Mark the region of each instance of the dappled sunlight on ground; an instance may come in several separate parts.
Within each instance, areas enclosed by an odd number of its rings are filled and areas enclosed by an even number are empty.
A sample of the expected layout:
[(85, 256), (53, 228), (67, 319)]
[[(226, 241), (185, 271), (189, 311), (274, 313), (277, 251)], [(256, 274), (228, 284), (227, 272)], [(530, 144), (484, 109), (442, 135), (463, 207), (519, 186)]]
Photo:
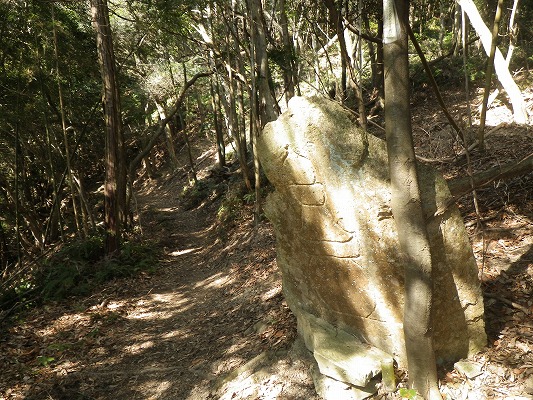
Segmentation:
[(202, 249), (199, 247), (197, 248), (192, 248), (181, 250), (174, 251), (169, 253), (169, 255), (173, 257), (177, 257), (191, 253), (200, 251)]
[[(273, 236), (270, 224), (263, 222), (255, 232), (251, 224), (251, 211), (230, 228), (219, 227), (216, 215), (221, 202), (206, 203), (185, 212), (179, 198), (188, 179), (181, 168), (173, 176), (145, 181), (137, 197), (142, 231), (162, 249), (161, 261), (154, 273), (105, 283), (91, 295), (28, 310), (0, 336), (0, 400), (91, 399), (237, 400), (242, 399), (297, 399), (316, 400), (308, 365), (304, 362), (306, 350), (299, 354), (291, 347), (296, 335), (295, 320), (283, 299), (280, 275), (276, 268)], [(484, 229), (477, 228), (471, 196), (459, 199), (459, 205), (469, 233), (480, 271), (485, 299), (489, 347), (474, 359), (483, 366), (483, 375), (470, 381), (448, 365), (442, 370), (441, 385), (454, 398), (509, 398), (519, 392), (525, 379), (533, 375), (533, 326), (528, 311), (533, 311), (533, 189), (532, 174), (516, 180), (494, 183), (478, 192)], [(519, 159), (533, 150), (531, 128), (502, 125), (487, 137), (489, 154), (473, 153), (473, 163), (476, 170), (499, 165), (513, 158)], [(424, 104), (415, 117), (416, 140), (422, 155), (437, 159), (457, 156), (453, 140), (441, 115)], [(447, 177), (465, 176), (466, 161), (458, 159), (448, 164), (436, 163)], [(379, 291), (372, 289), (369, 296), (379, 303)], [(208, 149), (197, 160), (213, 156), (213, 149)], [(198, 175), (207, 178), (209, 163)], [(488, 113), (503, 111), (499, 105)], [(351, 226), (355, 223), (346, 218), (345, 223)]]

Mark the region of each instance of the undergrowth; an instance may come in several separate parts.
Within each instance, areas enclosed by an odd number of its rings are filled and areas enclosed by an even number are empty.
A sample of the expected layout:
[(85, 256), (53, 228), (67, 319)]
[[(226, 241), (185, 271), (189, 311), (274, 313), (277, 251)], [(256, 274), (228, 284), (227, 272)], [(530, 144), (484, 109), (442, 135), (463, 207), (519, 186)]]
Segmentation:
[(48, 301), (60, 301), (72, 296), (83, 296), (89, 294), (104, 282), (117, 278), (132, 276), (142, 271), (147, 272), (153, 272), (157, 266), (158, 258), (156, 247), (147, 242), (142, 242), (134, 240), (124, 242), (119, 254), (108, 257), (104, 256), (104, 235), (97, 235), (82, 239), (77, 239), (62, 245), (60, 249), (43, 260), (31, 266), (28, 273), (24, 274), (24, 279), (0, 287), (0, 314), (12, 311), (20, 306), (29, 307)]
[(157, 263), (157, 255), (154, 246), (134, 241), (124, 242), (120, 254), (107, 257), (103, 257), (104, 251), (104, 238), (100, 235), (82, 240), (78, 240), (67, 245), (57, 253), (46, 261), (37, 278), (40, 283), (42, 299), (47, 300), (60, 300), (72, 295), (87, 295), (98, 285), (113, 279), (131, 276), (141, 271), (153, 272)]

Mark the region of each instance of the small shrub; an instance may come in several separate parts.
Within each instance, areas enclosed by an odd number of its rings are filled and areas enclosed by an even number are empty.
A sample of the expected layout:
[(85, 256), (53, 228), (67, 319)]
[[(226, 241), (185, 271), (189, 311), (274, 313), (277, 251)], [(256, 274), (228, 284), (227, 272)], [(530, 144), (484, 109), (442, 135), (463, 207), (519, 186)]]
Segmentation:
[(45, 261), (36, 278), (36, 284), (40, 287), (43, 300), (60, 300), (70, 296), (86, 295), (92, 291), (94, 287), (112, 279), (131, 276), (141, 271), (147, 271), (152, 272), (157, 264), (157, 254), (154, 246), (132, 241), (123, 244), (120, 254), (110, 257), (104, 257), (104, 244), (103, 237), (92, 237), (82, 240), (78, 240), (66, 245), (57, 253)]
[(184, 207), (187, 210), (193, 209), (199, 206), (203, 201), (209, 197), (216, 188), (216, 184), (210, 181), (201, 180), (191, 186), (184, 187), (182, 194), (182, 199)]
[(226, 224), (236, 220), (239, 216), (242, 209), (243, 200), (236, 194), (229, 191), (222, 201), (217, 211), (217, 218), (220, 224)]

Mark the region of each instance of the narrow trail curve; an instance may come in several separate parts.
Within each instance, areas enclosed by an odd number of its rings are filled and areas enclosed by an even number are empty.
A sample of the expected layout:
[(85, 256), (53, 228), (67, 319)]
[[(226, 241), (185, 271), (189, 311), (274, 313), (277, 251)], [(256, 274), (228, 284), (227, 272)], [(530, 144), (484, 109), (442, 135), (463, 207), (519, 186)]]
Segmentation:
[(246, 212), (230, 226), (217, 226), (217, 212), (223, 200), (207, 200), (195, 209), (185, 210), (180, 199), (187, 177), (150, 180), (137, 190), (136, 205), (143, 237), (151, 240), (161, 255), (155, 271), (104, 283), (88, 297), (76, 297), (28, 310), (22, 323), (13, 325), (5, 337), (0, 337), (0, 360), (6, 368), (0, 370), (0, 400), (119, 400), (292, 399), (317, 400), (309, 370), (308, 353), (296, 339), (295, 320), (284, 302), (281, 290), (281, 279), (275, 263), (274, 238), (269, 224), (264, 221), (256, 231), (251, 225), (251, 212)]
[[(217, 204), (208, 204), (189, 211), (182, 210), (178, 199), (181, 188), (176, 182), (168, 182), (144, 191), (137, 196), (143, 234), (163, 249), (161, 265), (155, 274), (136, 281), (123, 294), (115, 293), (98, 306), (106, 312), (111, 309), (117, 319), (104, 318), (105, 332), (101, 338), (100, 357), (93, 358), (92, 366), (81, 371), (80, 378), (91, 380), (91, 398), (140, 399), (268, 399), (315, 399), (312, 381), (306, 366), (299, 358), (298, 351), (287, 351), (294, 340), (294, 321), (282, 299), (280, 279), (275, 266), (272, 235), (267, 225), (263, 226), (256, 232), (246, 224), (233, 228), (224, 242), (218, 238), (215, 220)], [(242, 374), (244, 380), (223, 385), (224, 378), (251, 360), (255, 369)], [(259, 379), (251, 375), (258, 371), (255, 360), (261, 360), (261, 368), (270, 370)]]

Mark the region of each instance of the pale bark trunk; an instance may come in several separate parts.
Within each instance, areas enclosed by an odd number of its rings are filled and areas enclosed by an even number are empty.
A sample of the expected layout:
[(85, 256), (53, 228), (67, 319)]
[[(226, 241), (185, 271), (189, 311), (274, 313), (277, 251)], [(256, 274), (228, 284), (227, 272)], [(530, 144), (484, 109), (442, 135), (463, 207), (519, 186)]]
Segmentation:
[(226, 119), (226, 125), (228, 133), (233, 139), (233, 142), (235, 146), (243, 179), (248, 190), (251, 190), (251, 183), (249, 177), (249, 173), (240, 136), (238, 117), (236, 111), (236, 107), (234, 86), (232, 70), (229, 64), (227, 68), (228, 75), (226, 84), (224, 88), (226, 95), (221, 96), (222, 103), (224, 107)]
[(499, 28), (499, 22), (501, 18), (501, 11), (503, 3), (503, 0), (498, 0), (493, 26), (489, 58), (487, 63), (485, 87), (481, 110), (480, 121), (478, 132), (478, 141), (481, 149), (485, 149), (484, 140), (484, 131), (486, 120), (486, 115), (489, 95), (492, 81), (493, 67), (496, 48)]
[(262, 14), (263, 10), (261, 0), (247, 0), (248, 8), (251, 13), (253, 24), (251, 28), (254, 34), (252, 41), (255, 47), (258, 81), (257, 88), (258, 86), (259, 116), (262, 126), (271, 121), (275, 120), (278, 116), (276, 111), (275, 100), (272, 96), (270, 89), (269, 82), (270, 73), (268, 66), (267, 45), (265, 31)]
[(344, 34), (344, 29), (341, 12), (337, 8), (337, 3), (333, 0), (323, 0), (329, 11), (330, 24), (335, 26), (340, 49), (341, 65), (341, 90), (337, 92), (337, 97), (343, 105), (346, 100), (347, 92), (347, 71), (351, 64), (351, 59), (348, 53), (346, 42)]
[[(500, 82), (508, 94), (513, 107), (514, 121), (520, 124), (528, 124), (528, 116), (522, 94), (518, 86), (514, 81), (503, 56), (500, 50), (496, 47), (494, 59), (494, 68)], [(492, 35), (482, 18), (478, 10), (472, 0), (456, 0), (468, 16), (472, 25), (480, 37), (482, 44), (487, 54), (490, 54), (492, 39)]]
[[(517, 31), (517, 27), (514, 22), (515, 17), (518, 4), (518, 0), (514, 0), (508, 28), (509, 40), (509, 45), (505, 60), (508, 69), (510, 62), (516, 46)], [(490, 96), (488, 102), (488, 108), (499, 94), (499, 90), (497, 87)]]
[(255, 36), (253, 29), (251, 32), (250, 49), (250, 63), (251, 79), (250, 96), (250, 139), (252, 147), (254, 166), (254, 191), (255, 195), (254, 214), (254, 226), (258, 227), (260, 221), (261, 207), (261, 192), (260, 163), (257, 148), (257, 139), (258, 135), (261, 130), (258, 112), (257, 79), (256, 81), (256, 57), (253, 37), (254, 39)]
[[(165, 140), (169, 154), (172, 167), (175, 168), (178, 166), (178, 159), (176, 154), (172, 136), (170, 131), (170, 127), (167, 123), (164, 134), (165, 136)], [(157, 101), (154, 101), (159, 115), (160, 120), (166, 119), (166, 112), (164, 106)], [(186, 132), (183, 133), (186, 135)]]
[(413, 143), (410, 107), (408, 51), (407, 40), (408, 4), (401, 0), (384, 0), (384, 32), (385, 94), (385, 119), (392, 197), (391, 203), (405, 265), (405, 302), (403, 319), (406, 351), (410, 385), (418, 391), (424, 398), (432, 400), (441, 399), (437, 383), (436, 363), (433, 345), (432, 313), (433, 291), (431, 250), (420, 197), (416, 160)]

